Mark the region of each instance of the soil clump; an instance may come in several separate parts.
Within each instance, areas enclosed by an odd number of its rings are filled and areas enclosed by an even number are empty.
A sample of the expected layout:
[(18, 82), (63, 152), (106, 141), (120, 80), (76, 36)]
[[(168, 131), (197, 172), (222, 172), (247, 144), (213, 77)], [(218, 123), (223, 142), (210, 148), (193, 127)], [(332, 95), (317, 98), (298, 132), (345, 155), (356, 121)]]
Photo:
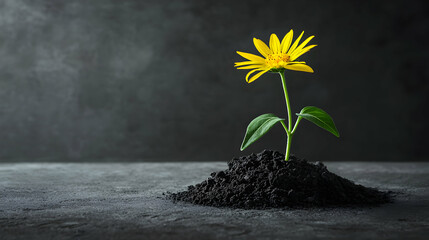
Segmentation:
[(292, 155), (288, 161), (284, 161), (284, 155), (276, 151), (263, 150), (261, 153), (235, 158), (228, 162), (228, 170), (213, 172), (208, 179), (198, 184), (189, 186), (187, 191), (169, 194), (168, 198), (177, 201), (183, 201), (201, 205), (224, 207), (252, 209), (258, 209), (294, 207), (328, 207), (351, 206), (366, 206), (383, 204), (391, 201), (390, 193), (381, 191), (355, 184), (351, 181), (328, 171), (325, 165), (319, 162), (313, 163), (298, 158)]

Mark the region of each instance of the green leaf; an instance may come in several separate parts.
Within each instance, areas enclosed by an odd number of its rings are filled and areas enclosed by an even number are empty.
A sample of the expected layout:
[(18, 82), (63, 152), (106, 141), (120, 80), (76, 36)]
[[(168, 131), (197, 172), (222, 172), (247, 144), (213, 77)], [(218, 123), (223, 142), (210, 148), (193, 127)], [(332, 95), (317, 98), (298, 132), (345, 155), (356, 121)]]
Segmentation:
[(296, 115), (305, 119), (328, 131), (338, 137), (340, 136), (338, 131), (333, 121), (333, 120), (326, 112), (319, 108), (312, 106), (307, 106), (302, 109), (301, 112), (296, 114)]
[(276, 123), (285, 120), (280, 118), (279, 118), (273, 114), (263, 114), (251, 121), (247, 128), (247, 130), (242, 144), (240, 150), (242, 151), (245, 149), (254, 142), (260, 138), (273, 127)]

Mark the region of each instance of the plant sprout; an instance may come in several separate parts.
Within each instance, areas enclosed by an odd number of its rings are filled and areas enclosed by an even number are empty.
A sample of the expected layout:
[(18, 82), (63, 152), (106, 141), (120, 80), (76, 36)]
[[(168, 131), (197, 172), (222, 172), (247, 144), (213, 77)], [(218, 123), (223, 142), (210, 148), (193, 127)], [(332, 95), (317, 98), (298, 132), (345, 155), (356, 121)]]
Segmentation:
[(267, 132), (277, 123), (281, 123), (287, 135), (287, 142), (286, 146), (285, 161), (289, 160), (292, 138), (296, 132), (298, 126), (301, 120), (305, 119), (309, 121), (339, 137), (338, 131), (332, 119), (326, 112), (319, 108), (312, 106), (304, 107), (300, 112), (296, 114), (298, 117), (294, 125), (293, 124), (289, 97), (286, 84), (285, 75), (285, 70), (299, 71), (313, 73), (313, 69), (304, 62), (297, 61), (299, 57), (318, 45), (306, 46), (314, 36), (310, 36), (300, 44), (299, 43), (304, 33), (302, 32), (292, 45), (293, 34), (293, 30), (290, 30), (280, 42), (276, 34), (271, 34), (269, 43), (269, 47), (261, 40), (253, 38), (253, 42), (256, 48), (263, 57), (252, 54), (237, 51), (237, 53), (249, 61), (236, 62), (234, 66), (238, 69), (253, 69), (244, 77), (249, 84), (254, 81), (266, 72), (279, 73), (282, 82), (287, 110), (288, 122), (286, 126), (285, 119), (278, 117), (271, 113), (261, 115), (252, 120), (248, 126), (241, 148), (241, 152), (254, 142), (260, 138)]

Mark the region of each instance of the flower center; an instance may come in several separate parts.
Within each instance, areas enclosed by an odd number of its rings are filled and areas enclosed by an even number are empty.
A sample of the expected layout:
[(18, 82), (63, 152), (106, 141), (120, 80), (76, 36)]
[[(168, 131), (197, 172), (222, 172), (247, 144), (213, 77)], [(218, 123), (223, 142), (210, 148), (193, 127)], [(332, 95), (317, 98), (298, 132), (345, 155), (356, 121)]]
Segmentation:
[(267, 66), (271, 67), (269, 68), (274, 68), (278, 69), (280, 68), (284, 68), (285, 64), (286, 66), (288, 61), (289, 63), (290, 57), (288, 54), (282, 53), (277, 53), (275, 54), (270, 54), (266, 57), (265, 61)]

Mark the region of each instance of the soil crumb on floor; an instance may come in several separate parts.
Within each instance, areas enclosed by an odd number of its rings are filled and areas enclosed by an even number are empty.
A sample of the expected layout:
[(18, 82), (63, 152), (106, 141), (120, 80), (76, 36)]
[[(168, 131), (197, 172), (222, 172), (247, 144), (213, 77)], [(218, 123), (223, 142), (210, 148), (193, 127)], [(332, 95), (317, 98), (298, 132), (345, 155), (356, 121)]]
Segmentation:
[(276, 151), (265, 150), (260, 153), (233, 159), (229, 161), (227, 170), (211, 173), (211, 177), (204, 181), (193, 186), (189, 186), (187, 191), (172, 193), (168, 197), (175, 201), (181, 201), (210, 206), (252, 209), (258, 209), (292, 207), (318, 207), (341, 206), (358, 206), (377, 205), (391, 201), (389, 193), (355, 184), (351, 181), (328, 171), (325, 165), (319, 162), (311, 163), (293, 156), (288, 161), (284, 161), (284, 155)]

